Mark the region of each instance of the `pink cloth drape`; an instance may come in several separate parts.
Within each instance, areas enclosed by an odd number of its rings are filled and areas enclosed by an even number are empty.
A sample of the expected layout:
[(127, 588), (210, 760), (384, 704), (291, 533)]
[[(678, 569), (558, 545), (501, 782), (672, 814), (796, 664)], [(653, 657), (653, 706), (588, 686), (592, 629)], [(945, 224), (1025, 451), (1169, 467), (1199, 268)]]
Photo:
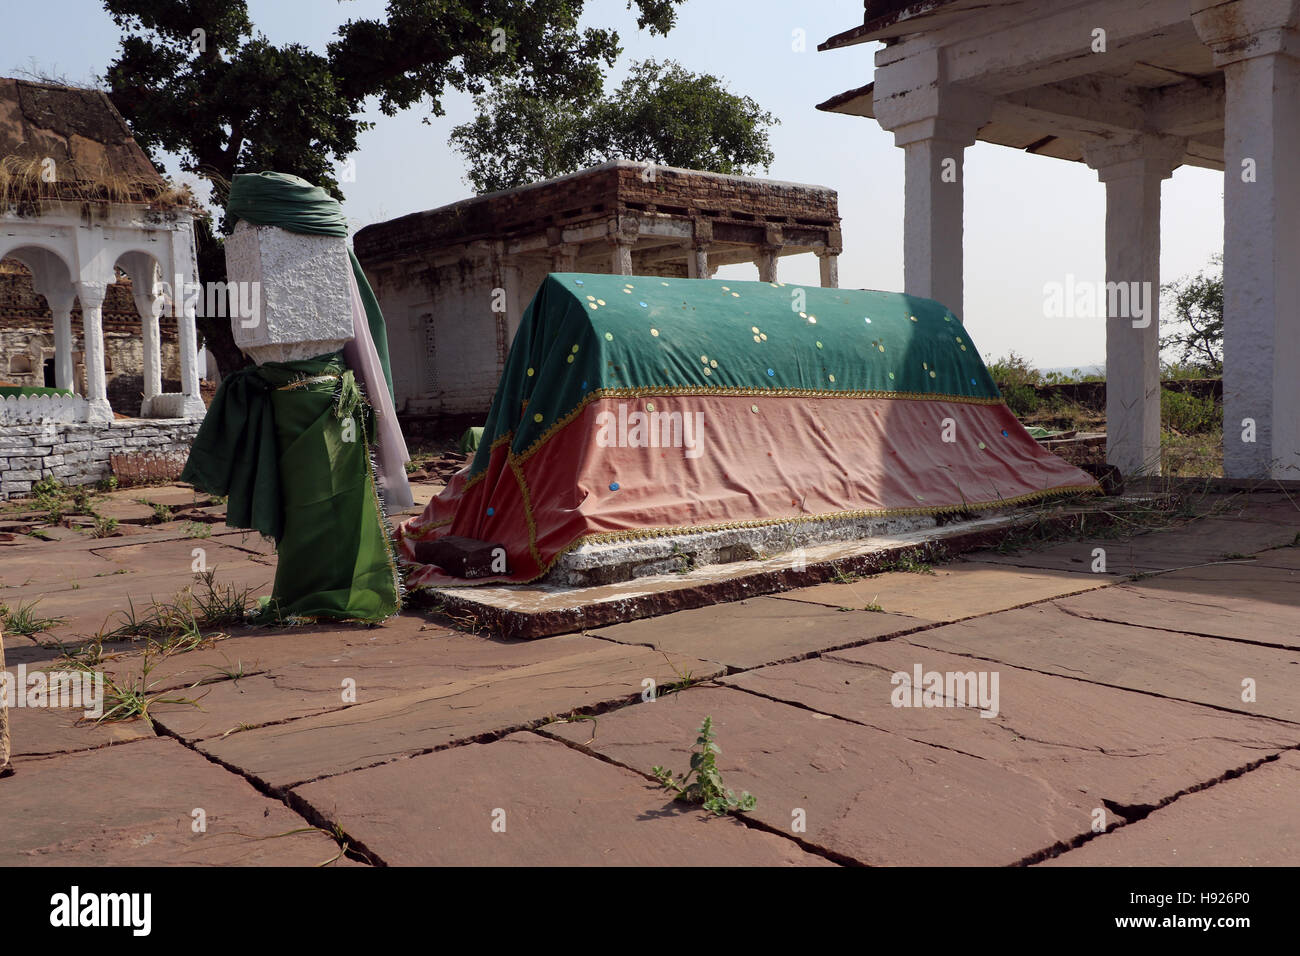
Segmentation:
[(413, 498), (406, 475), (405, 465), (410, 459), (374, 343), (370, 333), (367, 318), (354, 275), (349, 268), (348, 275), (354, 331), (354, 338), (343, 346), (344, 358), (355, 374), (375, 412), (376, 447), (375, 452), (376, 480), (386, 509), (390, 514), (413, 507)]

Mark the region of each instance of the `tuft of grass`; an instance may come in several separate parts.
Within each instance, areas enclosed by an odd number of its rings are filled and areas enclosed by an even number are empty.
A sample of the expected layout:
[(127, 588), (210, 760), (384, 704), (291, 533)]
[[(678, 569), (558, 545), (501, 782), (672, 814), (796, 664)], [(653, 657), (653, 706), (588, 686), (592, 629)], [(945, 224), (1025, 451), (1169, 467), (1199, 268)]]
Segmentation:
[[(161, 704), (183, 704), (198, 707), (198, 702), (192, 698), (180, 696), (170, 696), (165, 692), (152, 692), (158, 681), (150, 681), (150, 674), (169, 653), (161, 648), (155, 657), (153, 647), (147, 647), (142, 660), (141, 672), (125, 684), (120, 684), (100, 670), (94, 673), (103, 674), (105, 711), (96, 719), (95, 723), (117, 722), (141, 718), (152, 727), (151, 709)], [(74, 666), (87, 670), (92, 670), (91, 666), (79, 661), (73, 661)]]
[(96, 515), (94, 524), (89, 533), (95, 538), (105, 538), (116, 534), (119, 523), (117, 518), (106, 518), (102, 516)]
[(20, 603), (14, 608), (0, 602), (0, 631), (30, 637), (47, 632), (60, 625), (67, 623), (67, 617), (38, 617), (34, 611), (41, 599), (37, 599), (27, 604)]
[(711, 716), (706, 716), (699, 731), (690, 761), (690, 770), (679, 779), (663, 766), (652, 767), (652, 773), (664, 789), (674, 793), (677, 800), (699, 804), (717, 816), (732, 811), (748, 811), (756, 807), (756, 798), (746, 792), (737, 795), (723, 786), (721, 775), (716, 765), (716, 756), (722, 752), (715, 742)]

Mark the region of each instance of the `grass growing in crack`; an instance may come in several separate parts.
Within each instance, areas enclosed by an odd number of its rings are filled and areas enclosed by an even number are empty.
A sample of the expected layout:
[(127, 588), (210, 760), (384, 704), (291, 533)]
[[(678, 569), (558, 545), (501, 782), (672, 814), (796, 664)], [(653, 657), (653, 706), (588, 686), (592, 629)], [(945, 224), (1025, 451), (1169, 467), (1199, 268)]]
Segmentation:
[(189, 538), (203, 539), (210, 538), (212, 534), (212, 529), (210, 525), (205, 523), (189, 521), (184, 525), (184, 535)]
[(40, 598), (27, 604), (20, 603), (12, 608), (0, 602), (0, 629), (8, 633), (31, 637), (48, 631), (67, 622), (66, 617), (39, 617), (34, 613)]
[(663, 766), (652, 767), (652, 773), (664, 789), (674, 793), (676, 799), (684, 802), (700, 804), (705, 809), (718, 815), (733, 811), (748, 811), (756, 807), (756, 798), (746, 792), (737, 795), (723, 786), (721, 775), (716, 765), (716, 756), (722, 752), (715, 742), (711, 716), (706, 716), (699, 731), (690, 761), (690, 770), (679, 779)]
[(142, 658), (141, 671), (126, 683), (120, 684), (110, 676), (94, 669), (92, 665), (80, 660), (72, 661), (73, 667), (101, 675), (104, 682), (103, 698), (104, 710), (94, 723), (118, 722), (140, 718), (152, 726), (154, 721), (150, 710), (160, 704), (182, 704), (198, 707), (198, 701), (192, 698), (180, 696), (170, 696), (165, 692), (152, 692), (158, 681), (150, 681), (150, 675), (160, 662), (170, 654), (163, 649), (156, 655), (151, 653), (152, 647), (147, 647)]
[(117, 518), (107, 518), (96, 514), (94, 524), (89, 532), (93, 538), (105, 538), (114, 535), (117, 531), (119, 523)]

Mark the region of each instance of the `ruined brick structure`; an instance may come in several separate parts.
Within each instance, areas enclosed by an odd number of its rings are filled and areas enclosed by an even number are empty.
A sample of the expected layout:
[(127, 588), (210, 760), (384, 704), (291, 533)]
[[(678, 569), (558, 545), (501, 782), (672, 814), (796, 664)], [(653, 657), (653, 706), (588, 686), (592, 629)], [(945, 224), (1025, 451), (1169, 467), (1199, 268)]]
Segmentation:
[(842, 245), (836, 192), (822, 187), (613, 161), (566, 177), (487, 195), (366, 227), (354, 236), (354, 248), (376, 292), (387, 321), (398, 409), (408, 415), (481, 415), (487, 411), (521, 315), (544, 276), (552, 272), (580, 272), (708, 278), (719, 265), (754, 262), (760, 279), (776, 282), (778, 257), (811, 252), (820, 256), (822, 285), (838, 286), (837, 261)]
[[(30, 271), (16, 260), (0, 261), (0, 381), (23, 386), (53, 386), (55, 382), (54, 318), (44, 297), (34, 290)], [(131, 416), (140, 415), (143, 389), (143, 344), (140, 317), (135, 303), (130, 278), (122, 277), (118, 283), (107, 286), (102, 311), (105, 371), (108, 399), (114, 412)], [(179, 362), (176, 319), (165, 314), (160, 320), (163, 386), (179, 390)], [(74, 388), (82, 394), (85, 390), (85, 363), (81, 308), (78, 303), (71, 310)]]

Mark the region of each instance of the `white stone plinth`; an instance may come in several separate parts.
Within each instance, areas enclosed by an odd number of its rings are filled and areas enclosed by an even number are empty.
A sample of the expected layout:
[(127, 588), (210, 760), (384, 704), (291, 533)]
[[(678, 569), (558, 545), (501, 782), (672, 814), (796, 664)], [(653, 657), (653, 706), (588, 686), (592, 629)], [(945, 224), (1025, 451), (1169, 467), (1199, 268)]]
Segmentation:
[(345, 238), (305, 235), (269, 226), (254, 226), (241, 221), (224, 245), (233, 308), (231, 324), (235, 344), (259, 364), (304, 359), (338, 350), (354, 336), (348, 277), (351, 271)]

